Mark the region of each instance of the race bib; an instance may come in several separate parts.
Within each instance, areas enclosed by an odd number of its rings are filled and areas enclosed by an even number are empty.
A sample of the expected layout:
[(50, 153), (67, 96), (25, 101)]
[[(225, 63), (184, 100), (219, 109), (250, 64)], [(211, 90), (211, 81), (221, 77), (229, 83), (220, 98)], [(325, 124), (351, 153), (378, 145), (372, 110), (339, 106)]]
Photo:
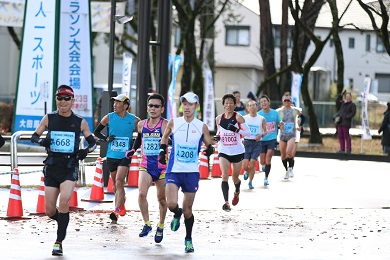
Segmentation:
[(294, 123), (290, 122), (286, 122), (288, 123), (284, 123), (284, 128), (283, 132), (288, 133), (292, 133), (294, 129)]
[(234, 133), (222, 133), (221, 140), (221, 141), (224, 146), (231, 146), (236, 145), (238, 144), (237, 135)]
[(143, 150), (145, 155), (150, 156), (154, 156), (159, 154), (160, 144), (159, 146), (160, 138), (158, 137), (148, 137), (143, 139)]
[(51, 152), (66, 153), (72, 153), (74, 152), (75, 140), (75, 134), (74, 132), (56, 131), (50, 131), (50, 136), (52, 140), (50, 147)]
[(258, 125), (254, 125), (248, 124), (249, 130), (250, 128), (251, 136), (257, 136), (259, 134), (260, 126)]
[(177, 150), (176, 153), (176, 157), (179, 162), (188, 163), (197, 163), (198, 159), (198, 147), (197, 145), (183, 144), (182, 145), (178, 144), (176, 146)]
[(266, 129), (267, 133), (270, 133), (275, 132), (275, 122), (266, 122)]
[(129, 138), (127, 137), (115, 137), (115, 138), (111, 143), (111, 151), (120, 152), (127, 152), (125, 151), (129, 150)]

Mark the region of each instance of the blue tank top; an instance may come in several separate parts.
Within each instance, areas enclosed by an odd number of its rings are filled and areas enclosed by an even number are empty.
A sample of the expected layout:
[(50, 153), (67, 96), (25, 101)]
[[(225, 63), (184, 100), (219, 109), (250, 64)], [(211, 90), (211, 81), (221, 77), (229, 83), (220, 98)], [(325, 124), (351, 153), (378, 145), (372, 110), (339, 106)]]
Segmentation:
[(276, 110), (272, 109), (269, 109), (271, 110), (267, 113), (263, 113), (265, 112), (262, 110), (258, 111), (258, 114), (264, 117), (266, 121), (266, 126), (267, 134), (260, 140), (263, 141), (268, 141), (277, 139), (278, 131), (278, 125), (280, 121), (281, 123), (281, 119), (278, 112)]
[(126, 112), (126, 116), (122, 118), (122, 117), (118, 116), (115, 112), (108, 113), (109, 121), (108, 127), (109, 131), (108, 135), (114, 135), (115, 139), (108, 144), (107, 158), (120, 159), (125, 158), (125, 152), (130, 149), (130, 144), (132, 139), (133, 133), (135, 126), (135, 118), (136, 118), (133, 114)]

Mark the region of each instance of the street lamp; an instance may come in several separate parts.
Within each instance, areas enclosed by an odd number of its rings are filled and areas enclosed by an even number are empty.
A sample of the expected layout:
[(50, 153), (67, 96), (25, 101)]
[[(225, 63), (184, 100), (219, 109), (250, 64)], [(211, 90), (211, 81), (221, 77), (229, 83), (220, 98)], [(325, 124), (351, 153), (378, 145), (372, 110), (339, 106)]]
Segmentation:
[(112, 109), (111, 100), (113, 88), (113, 84), (114, 64), (114, 53), (115, 45), (114, 47), (115, 37), (115, 22), (117, 22), (120, 24), (124, 24), (132, 20), (133, 16), (130, 17), (126, 16), (122, 16), (116, 15), (116, 0), (111, 0), (111, 5), (110, 26), (110, 30), (109, 51), (109, 64), (108, 83), (108, 87), (109, 99), (110, 99), (108, 103), (109, 105), (109, 110), (111, 113)]

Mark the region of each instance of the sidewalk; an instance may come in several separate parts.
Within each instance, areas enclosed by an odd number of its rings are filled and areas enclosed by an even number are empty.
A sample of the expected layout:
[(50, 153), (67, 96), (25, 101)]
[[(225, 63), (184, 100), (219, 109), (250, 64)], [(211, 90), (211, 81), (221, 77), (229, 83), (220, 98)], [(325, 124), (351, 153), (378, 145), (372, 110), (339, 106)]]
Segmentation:
[[(125, 217), (119, 219), (119, 225), (111, 225), (107, 213), (92, 213), (96, 212), (109, 212), (113, 207), (112, 203), (79, 203), (86, 211), (71, 214), (67, 237), (64, 243), (64, 259), (136, 259), (175, 259), (184, 257), (192, 259), (235, 259), (244, 257), (262, 259), (389, 259), (390, 223), (388, 217), (390, 205), (388, 190), (390, 164), (386, 163), (305, 158), (296, 158), (295, 177), (287, 181), (282, 178), (284, 172), (279, 156), (274, 156), (270, 177), (270, 186), (264, 188), (262, 181), (264, 172), (256, 174), (253, 182), (255, 189), (250, 191), (247, 187), (247, 182), (242, 179), (240, 202), (228, 213), (221, 209), (223, 202), (220, 177), (200, 181), (200, 187), (195, 199), (194, 210), (195, 220), (193, 238), (195, 250), (194, 254), (184, 254), (185, 227), (182, 217), (180, 230), (173, 232), (169, 229), (172, 214), (168, 211), (165, 226), (164, 239), (161, 244), (156, 244), (153, 239), (158, 213), (155, 187), (151, 187), (148, 197), (153, 233), (145, 238), (139, 238), (138, 235), (143, 225), (137, 202), (138, 188), (126, 188), (126, 207), (129, 211)], [(0, 224), (1, 253), (2, 259), (52, 259), (51, 250), (55, 237), (56, 225), (46, 217), (33, 216), (30, 220), (10, 222), (2, 220)], [(22, 188), (22, 197), (25, 216), (36, 207), (38, 193), (36, 189)], [(0, 216), (6, 215), (9, 193), (9, 189), (0, 189)], [(39, 175), (21, 175), (21, 186), (39, 182)], [(81, 188), (77, 191), (79, 200), (89, 196), (90, 188)], [(93, 167), (88, 167), (87, 183), (91, 183)], [(230, 199), (232, 199), (233, 186), (230, 178)], [(179, 200), (181, 205), (182, 193), (179, 191)], [(0, 176), (0, 182), (4, 181), (4, 176)]]

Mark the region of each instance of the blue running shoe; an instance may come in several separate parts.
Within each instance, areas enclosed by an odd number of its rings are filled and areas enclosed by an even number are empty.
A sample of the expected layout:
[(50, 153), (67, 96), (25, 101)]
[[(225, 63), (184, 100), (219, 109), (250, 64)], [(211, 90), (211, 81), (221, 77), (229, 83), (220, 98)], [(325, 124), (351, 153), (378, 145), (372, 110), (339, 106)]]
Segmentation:
[(244, 180), (247, 180), (249, 176), (248, 172), (246, 171), (245, 171), (243, 176)]
[(157, 226), (157, 228), (156, 233), (154, 238), (156, 243), (160, 243), (163, 239), (163, 231), (164, 229)]
[(139, 237), (144, 237), (148, 235), (152, 230), (152, 227), (147, 225), (146, 223), (143, 227), (143, 228), (140, 234), (139, 233)]
[(269, 185), (268, 180), (269, 179), (264, 179), (264, 186), (268, 186)]
[(251, 182), (248, 182), (248, 185), (249, 189), (254, 189), (254, 188)]
[(179, 217), (176, 218), (176, 217), (173, 218), (171, 222), (171, 230), (173, 231), (177, 231), (179, 229), (180, 225), (180, 221), (182, 213), (182, 209), (180, 207), (179, 209), (180, 213)]
[(194, 248), (192, 243), (192, 239), (185, 239), (185, 252), (188, 253), (194, 252)]

